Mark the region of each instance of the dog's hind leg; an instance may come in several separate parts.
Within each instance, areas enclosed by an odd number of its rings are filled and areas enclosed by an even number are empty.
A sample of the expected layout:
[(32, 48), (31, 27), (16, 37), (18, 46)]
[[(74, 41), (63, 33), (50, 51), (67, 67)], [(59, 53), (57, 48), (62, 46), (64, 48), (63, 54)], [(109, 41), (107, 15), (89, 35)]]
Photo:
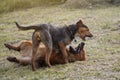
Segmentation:
[(25, 66), (29, 64), (31, 64), (31, 57), (24, 57), (20, 58), (12, 57), (7, 57), (7, 60), (10, 62), (18, 63), (19, 64)]
[(40, 33), (42, 38), (41, 39), (43, 43), (46, 47), (47, 51), (46, 49), (45, 57), (45, 61), (49, 68), (50, 67), (51, 67), (50, 61), (50, 57), (52, 52), (52, 38), (50, 34), (47, 30), (45, 30)]
[(39, 32), (34, 32), (32, 36), (32, 45), (33, 43), (32, 49), (33, 53), (32, 51), (32, 57), (31, 61), (32, 69), (34, 72), (36, 70), (35, 63), (35, 56), (37, 52), (39, 46), (41, 39), (40, 41), (40, 37), (39, 34), (40, 36)]
[(40, 31), (36, 31), (34, 32), (32, 37), (33, 49), (32, 57), (31, 61), (32, 65), (32, 70), (35, 71), (36, 70), (35, 67), (36, 69), (35, 64), (35, 56), (37, 52), (40, 42), (44, 42), (43, 43), (46, 47), (47, 49), (45, 53), (44, 52), (45, 56), (45, 61), (48, 66), (51, 67), (50, 61), (50, 57), (52, 52), (52, 39), (50, 33), (49, 34), (48, 30), (44, 30)]
[(15, 46), (5, 43), (5, 45), (4, 43), (5, 47), (9, 49), (10, 51), (11, 49), (16, 51), (20, 51), (20, 44), (19, 46)]
[(15, 57), (7, 57), (7, 60), (11, 62), (19, 63), (19, 60)]

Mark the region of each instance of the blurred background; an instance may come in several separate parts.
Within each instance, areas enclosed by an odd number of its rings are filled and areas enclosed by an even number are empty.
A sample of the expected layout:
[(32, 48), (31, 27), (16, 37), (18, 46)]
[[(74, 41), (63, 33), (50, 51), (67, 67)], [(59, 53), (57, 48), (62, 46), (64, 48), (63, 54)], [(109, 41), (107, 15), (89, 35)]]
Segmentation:
[(66, 8), (87, 8), (102, 7), (117, 6), (119, 6), (120, 4), (120, 0), (33, 0), (35, 1), (31, 0), (11, 0), (13, 1), (9, 0), (0, 0), (0, 13), (2, 13), (16, 10), (30, 8), (34, 7), (38, 7), (42, 6), (47, 7), (58, 5), (60, 5)]

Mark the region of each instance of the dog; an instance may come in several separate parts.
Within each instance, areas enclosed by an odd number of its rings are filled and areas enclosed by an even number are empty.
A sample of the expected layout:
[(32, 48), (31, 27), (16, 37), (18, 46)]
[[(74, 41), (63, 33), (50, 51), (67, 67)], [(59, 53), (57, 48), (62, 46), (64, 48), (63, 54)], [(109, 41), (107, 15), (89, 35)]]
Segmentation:
[[(8, 61), (17, 63), (24, 66), (27, 65), (31, 65), (32, 53), (32, 45), (33, 45), (31, 40), (23, 40), (19, 43), (20, 44), (16, 46), (9, 44), (4, 44), (6, 48), (8, 48), (10, 50), (18, 51), (20, 53), (21, 57), (22, 58), (11, 57), (7, 57), (7, 59)], [(70, 45), (69, 49), (66, 49), (68, 56), (68, 60), (69, 62), (80, 61), (85, 61), (86, 59), (84, 48), (85, 43), (82, 43), (78, 45), (75, 49), (71, 46)], [(44, 54), (47, 48), (46, 49), (45, 45), (41, 44), (38, 49), (37, 54), (35, 56), (35, 63), (36, 67), (40, 67), (45, 66), (45, 59), (44, 61), (45, 54)], [(60, 53), (56, 53), (53, 51), (52, 50), (52, 54), (50, 58), (50, 63), (53, 65), (60, 64), (64, 64), (64, 61), (61, 59), (63, 59), (63, 55)]]
[(83, 24), (82, 20), (79, 20), (76, 24), (72, 24), (64, 27), (59, 27), (55, 28), (55, 27), (49, 24), (43, 24), (35, 25), (25, 26), (27, 27), (19, 25), (17, 22), (15, 22), (17, 27), (21, 30), (28, 30), (32, 29), (36, 31), (33, 32), (32, 39), (33, 46), (32, 50), (33, 48), (32, 52), (33, 50), (32, 55), (32, 69), (33, 71), (37, 70), (35, 68), (35, 56), (37, 52), (40, 42), (44, 42), (43, 43), (46, 47), (47, 49), (45, 53), (44, 52), (45, 56), (45, 61), (48, 66), (51, 67), (50, 61), (50, 57), (53, 49), (53, 51), (57, 51), (61, 53), (62, 53), (64, 62), (67, 63), (68, 63), (68, 55), (66, 51), (66, 47), (74, 38), (76, 34), (83, 40), (85, 40), (86, 37), (93, 37), (93, 36), (90, 32), (88, 27), (84, 24)]

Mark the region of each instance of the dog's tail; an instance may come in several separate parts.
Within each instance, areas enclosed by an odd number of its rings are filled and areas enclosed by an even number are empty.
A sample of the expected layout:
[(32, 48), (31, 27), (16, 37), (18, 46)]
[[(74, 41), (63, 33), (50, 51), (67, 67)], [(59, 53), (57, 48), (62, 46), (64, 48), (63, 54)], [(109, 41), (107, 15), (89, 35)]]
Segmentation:
[(18, 29), (22, 30), (26, 30), (35, 29), (33, 30), (39, 29), (39, 26), (37, 25), (23, 26), (19, 25), (16, 21), (15, 23)]

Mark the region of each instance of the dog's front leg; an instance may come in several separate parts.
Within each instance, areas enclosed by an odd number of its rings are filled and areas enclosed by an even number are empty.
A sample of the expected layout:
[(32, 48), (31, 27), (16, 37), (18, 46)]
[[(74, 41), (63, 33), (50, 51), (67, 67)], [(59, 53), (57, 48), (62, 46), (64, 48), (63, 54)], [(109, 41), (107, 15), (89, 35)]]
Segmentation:
[(60, 49), (63, 55), (63, 57), (65, 61), (65, 63), (68, 63), (68, 54), (67, 53), (65, 44), (61, 41), (59, 42), (58, 42)]

